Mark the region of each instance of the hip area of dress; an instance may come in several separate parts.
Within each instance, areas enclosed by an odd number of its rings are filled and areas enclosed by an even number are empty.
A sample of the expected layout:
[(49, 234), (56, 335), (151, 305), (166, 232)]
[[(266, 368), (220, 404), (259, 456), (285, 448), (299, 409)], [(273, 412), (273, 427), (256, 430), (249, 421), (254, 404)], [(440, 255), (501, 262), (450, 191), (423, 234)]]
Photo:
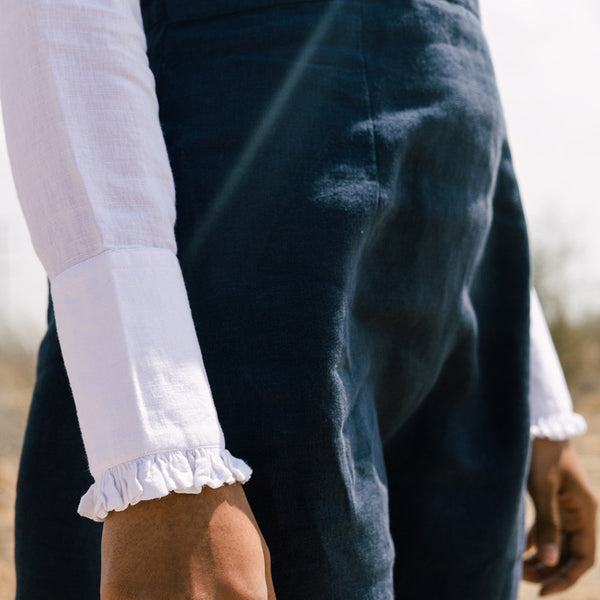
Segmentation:
[(395, 9), (400, 8), (411, 9), (418, 5), (426, 5), (442, 7), (447, 4), (451, 10), (453, 5), (465, 8), (479, 18), (479, 0), (339, 0), (140, 0), (144, 11), (148, 5), (161, 4), (169, 18), (174, 21), (180, 21), (210, 18), (277, 7), (282, 7), (313, 3), (327, 5), (363, 5), (368, 9), (377, 6), (382, 7), (388, 5)]

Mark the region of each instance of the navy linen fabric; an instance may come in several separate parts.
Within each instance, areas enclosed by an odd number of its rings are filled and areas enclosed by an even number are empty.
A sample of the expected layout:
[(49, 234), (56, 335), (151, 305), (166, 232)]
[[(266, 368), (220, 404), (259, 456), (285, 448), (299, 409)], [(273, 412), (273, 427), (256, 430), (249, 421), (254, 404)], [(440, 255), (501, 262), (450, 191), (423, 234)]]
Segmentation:
[[(176, 182), (179, 254), (205, 363), (230, 452), (247, 460), (256, 472), (245, 489), (271, 551), (278, 599), (373, 600), (439, 598), (502, 600), (516, 598), (522, 539), (521, 502), (528, 444), (527, 392), (529, 267), (526, 232), (493, 71), (474, 0), (346, 0), (293, 2), (282, 0), (142, 0), (150, 62), (156, 78), (162, 125)], [(78, 499), (90, 483), (51, 315), (49, 332), (41, 348), (37, 383), (22, 460), (17, 507), (18, 598), (96, 598), (98, 582), (99, 525), (72, 516)], [(40, 501), (40, 494), (57, 499), (56, 505)]]

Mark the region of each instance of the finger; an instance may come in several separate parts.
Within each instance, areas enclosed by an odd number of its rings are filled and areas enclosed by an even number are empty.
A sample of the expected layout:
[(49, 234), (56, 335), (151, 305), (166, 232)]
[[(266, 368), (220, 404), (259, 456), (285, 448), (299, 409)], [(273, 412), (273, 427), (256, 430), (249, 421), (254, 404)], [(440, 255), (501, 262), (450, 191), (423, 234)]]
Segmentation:
[(540, 583), (545, 580), (540, 571), (540, 563), (534, 564), (528, 564), (523, 563), (522, 578), (525, 581), (532, 583)]
[(561, 592), (572, 586), (591, 565), (587, 560), (579, 557), (572, 557), (553, 575), (544, 582), (540, 592), (541, 597)]
[(565, 505), (562, 512), (561, 521), (564, 525), (567, 535), (564, 553), (565, 557), (576, 556), (593, 563), (596, 550), (596, 513), (595, 498), (586, 496), (582, 491), (577, 496), (572, 492), (563, 496), (563, 501)]
[(587, 565), (587, 569), (595, 563), (596, 540), (595, 529), (591, 528), (582, 530), (568, 536), (565, 557), (568, 561), (571, 558), (580, 560), (583, 565)]
[(554, 566), (559, 563), (560, 556), (559, 543), (561, 532), (558, 502), (557, 494), (554, 486), (548, 485), (536, 495), (534, 499), (536, 510), (535, 537), (535, 543), (540, 561), (547, 566)]
[(540, 562), (536, 554), (535, 560), (529, 559), (523, 562), (522, 579), (531, 583), (541, 583), (545, 581), (553, 575), (557, 571), (557, 567), (549, 567)]

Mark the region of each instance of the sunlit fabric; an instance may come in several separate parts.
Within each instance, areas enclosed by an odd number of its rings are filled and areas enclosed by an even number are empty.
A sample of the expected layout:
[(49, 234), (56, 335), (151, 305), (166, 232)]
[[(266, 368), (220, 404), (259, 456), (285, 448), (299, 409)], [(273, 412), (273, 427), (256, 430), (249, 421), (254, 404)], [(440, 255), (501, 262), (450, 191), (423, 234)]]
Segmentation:
[[(520, 561), (520, 506), (530, 428), (528, 403), (529, 275), (526, 233), (498, 95), (475, 0), (348, 0), (292, 2), (284, 0), (143, 0), (140, 8), (135, 0), (2, 0), (0, 18), (2, 102), (15, 178), (35, 245), (50, 278), (54, 305), (40, 353), (38, 376), (21, 469), (17, 515), (19, 598), (40, 597), (41, 588), (92, 599), (97, 586), (99, 528), (73, 514), (83, 493), (82, 512), (95, 519), (138, 500), (249, 478), (245, 459), (256, 471), (246, 490), (271, 548), (278, 598), (392, 599), (394, 562), (396, 596), (501, 599), (514, 597)], [(573, 415), (569, 402), (556, 403), (546, 388), (534, 413), (541, 418)], [(86, 467), (71, 391), (75, 399), (93, 481)], [(57, 539), (49, 557), (47, 539)]]

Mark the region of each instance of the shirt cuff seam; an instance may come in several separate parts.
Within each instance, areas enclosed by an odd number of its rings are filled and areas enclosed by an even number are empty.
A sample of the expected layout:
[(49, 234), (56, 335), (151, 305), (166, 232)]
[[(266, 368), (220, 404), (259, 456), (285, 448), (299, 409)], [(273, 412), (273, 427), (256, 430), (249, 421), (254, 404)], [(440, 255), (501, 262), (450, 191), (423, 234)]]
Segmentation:
[(127, 245), (125, 246), (117, 246), (104, 249), (91, 255), (85, 255), (85, 258), (71, 264), (49, 279), (51, 284), (55, 284), (66, 275), (70, 271), (104, 255), (121, 253), (122, 252), (133, 252), (135, 253), (143, 251), (163, 251), (176, 256), (176, 253), (170, 248), (162, 246)]

